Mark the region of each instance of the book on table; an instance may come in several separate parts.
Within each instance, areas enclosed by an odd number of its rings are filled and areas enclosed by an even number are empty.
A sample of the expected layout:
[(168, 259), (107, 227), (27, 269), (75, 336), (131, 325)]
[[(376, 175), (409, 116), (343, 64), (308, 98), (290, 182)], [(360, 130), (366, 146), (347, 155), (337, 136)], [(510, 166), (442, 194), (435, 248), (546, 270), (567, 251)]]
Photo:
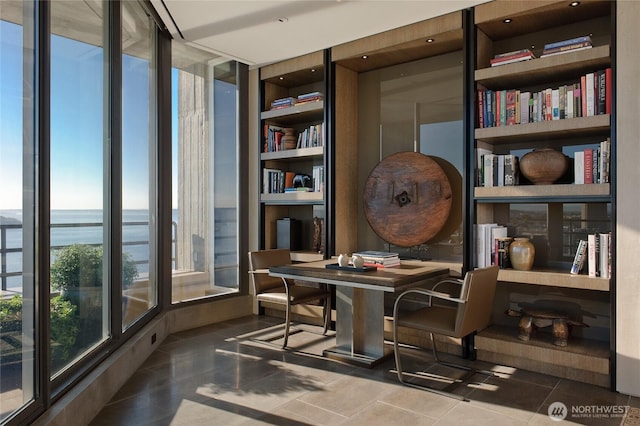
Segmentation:
[(365, 266), (375, 266), (380, 268), (385, 267), (391, 267), (400, 265), (400, 259), (398, 253), (379, 251), (363, 251), (359, 252), (354, 252), (352, 256), (359, 256), (363, 258)]

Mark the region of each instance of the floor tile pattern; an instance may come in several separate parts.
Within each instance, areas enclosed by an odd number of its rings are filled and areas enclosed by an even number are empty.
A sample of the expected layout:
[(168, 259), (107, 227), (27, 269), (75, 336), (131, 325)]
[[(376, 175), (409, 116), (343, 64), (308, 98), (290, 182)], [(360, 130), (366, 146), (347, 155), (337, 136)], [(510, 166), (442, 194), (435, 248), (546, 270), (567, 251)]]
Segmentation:
[[(304, 326), (289, 338), (289, 349), (283, 350), (276, 345), (256, 341), (279, 332), (281, 320), (263, 316), (252, 316), (170, 335), (94, 419), (91, 426), (137, 425), (368, 425), (548, 425), (571, 424), (602, 425), (640, 425), (640, 399), (612, 392), (607, 389), (508, 367), (479, 362), (472, 363), (476, 368), (494, 371), (493, 377), (477, 373), (452, 391), (467, 398), (461, 401), (400, 384), (396, 377), (394, 360), (390, 359), (372, 369), (348, 365), (323, 358), (322, 350), (336, 343), (333, 335), (322, 336), (320, 327)], [(419, 381), (442, 388), (441, 375), (455, 376), (456, 372), (435, 363), (430, 352), (402, 347), (403, 370), (420, 373)], [(557, 415), (553, 419), (548, 413), (554, 410)]]

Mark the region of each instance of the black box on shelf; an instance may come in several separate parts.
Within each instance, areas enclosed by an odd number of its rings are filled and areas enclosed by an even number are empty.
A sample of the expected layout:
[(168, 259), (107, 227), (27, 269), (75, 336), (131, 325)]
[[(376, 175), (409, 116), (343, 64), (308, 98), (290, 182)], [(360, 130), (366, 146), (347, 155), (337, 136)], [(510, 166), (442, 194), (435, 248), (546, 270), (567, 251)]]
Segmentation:
[(301, 221), (291, 218), (285, 218), (277, 220), (277, 248), (287, 248), (292, 251), (301, 250), (302, 246), (301, 241)]

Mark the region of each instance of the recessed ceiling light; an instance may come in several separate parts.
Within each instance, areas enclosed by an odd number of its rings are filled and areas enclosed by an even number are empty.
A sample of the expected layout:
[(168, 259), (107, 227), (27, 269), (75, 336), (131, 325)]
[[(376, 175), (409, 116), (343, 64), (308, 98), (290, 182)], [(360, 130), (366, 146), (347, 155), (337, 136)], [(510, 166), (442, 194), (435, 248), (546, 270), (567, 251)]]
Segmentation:
[(512, 19), (511, 18), (507, 18), (502, 21), (505, 23), (511, 23), (512, 21)]
[(579, 1), (574, 1), (569, 4), (570, 7), (575, 7), (581, 4), (580, 3)]
[(362, 57), (363, 59), (367, 59), (369, 57), (367, 55), (363, 55)]
[(278, 80), (284, 80), (284, 77), (282, 76), (278, 78), (280, 79)]
[(433, 43), (435, 40), (432, 38), (430, 38), (425, 41), (428, 43)]
[(316, 72), (316, 69), (311, 69), (311, 72)]
[(288, 22), (288, 18), (286, 17), (281, 17), (276, 20), (281, 23), (285, 23)]

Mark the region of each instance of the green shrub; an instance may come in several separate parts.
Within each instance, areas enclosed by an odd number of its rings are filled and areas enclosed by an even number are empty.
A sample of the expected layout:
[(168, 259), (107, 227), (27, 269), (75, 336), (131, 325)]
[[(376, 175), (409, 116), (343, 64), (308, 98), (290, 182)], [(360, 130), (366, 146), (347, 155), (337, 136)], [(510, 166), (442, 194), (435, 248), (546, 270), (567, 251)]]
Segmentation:
[[(68, 361), (69, 355), (75, 343), (78, 332), (78, 319), (75, 313), (77, 309), (73, 304), (59, 296), (51, 298), (50, 314), (52, 365), (57, 366), (64, 366)], [(23, 300), (20, 295), (15, 295), (9, 299), (0, 299), (0, 332), (7, 343), (17, 345), (15, 353), (2, 355), (2, 362), (15, 362), (21, 360), (22, 340), (13, 338), (11, 334), (22, 334), (22, 318)]]
[[(54, 290), (65, 291), (73, 288), (90, 287), (98, 287), (102, 286), (103, 274), (103, 250), (102, 246), (95, 247), (81, 244), (75, 244), (57, 250), (54, 254), (55, 260), (50, 269), (51, 285)], [(130, 287), (133, 282), (138, 276), (138, 272), (136, 264), (128, 253), (123, 253), (122, 266), (122, 284), (125, 289)]]
[(0, 299), (0, 333), (12, 332), (17, 331), (22, 331), (22, 297), (19, 295), (15, 295), (9, 299)]
[(78, 319), (75, 313), (78, 308), (69, 301), (64, 299), (60, 296), (56, 296), (51, 299), (51, 318), (52, 362), (54, 369), (58, 366), (63, 366), (68, 362), (71, 349), (74, 346), (78, 332)]

